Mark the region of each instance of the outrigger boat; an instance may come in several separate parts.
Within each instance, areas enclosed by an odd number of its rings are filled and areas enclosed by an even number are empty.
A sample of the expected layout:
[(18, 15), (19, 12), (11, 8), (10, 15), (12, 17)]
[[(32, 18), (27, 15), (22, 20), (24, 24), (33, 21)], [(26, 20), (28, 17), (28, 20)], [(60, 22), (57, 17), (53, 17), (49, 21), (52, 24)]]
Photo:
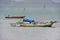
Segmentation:
[(11, 26), (15, 26), (26, 27), (52, 27), (53, 24), (57, 22), (56, 21), (52, 22), (53, 21), (46, 23), (38, 23), (34, 24), (26, 23), (10, 23)]

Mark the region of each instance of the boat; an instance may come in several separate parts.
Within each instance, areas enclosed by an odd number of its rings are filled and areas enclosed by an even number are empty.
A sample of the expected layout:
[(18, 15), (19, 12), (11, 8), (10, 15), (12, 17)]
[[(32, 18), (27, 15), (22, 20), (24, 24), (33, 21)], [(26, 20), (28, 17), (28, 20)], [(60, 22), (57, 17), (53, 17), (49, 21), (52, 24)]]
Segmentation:
[(12, 23), (9, 25), (14, 26), (26, 27), (52, 27), (53, 24), (57, 22), (55, 20), (54, 22), (50, 21), (52, 22), (42, 23), (38, 23), (34, 24), (26, 23), (19, 24), (21, 23)]
[(31, 24), (27, 23), (29, 24), (22, 23), (24, 24), (20, 24), (20, 26), (25, 27), (52, 27), (53, 24), (57, 22), (55, 20), (55, 22), (43, 23)]
[[(4, 18), (25, 18), (25, 16), (11, 16), (9, 15)], [(24, 7), (23, 13), (25, 13), (25, 9)]]
[(7, 16), (4, 18), (25, 18), (25, 16)]

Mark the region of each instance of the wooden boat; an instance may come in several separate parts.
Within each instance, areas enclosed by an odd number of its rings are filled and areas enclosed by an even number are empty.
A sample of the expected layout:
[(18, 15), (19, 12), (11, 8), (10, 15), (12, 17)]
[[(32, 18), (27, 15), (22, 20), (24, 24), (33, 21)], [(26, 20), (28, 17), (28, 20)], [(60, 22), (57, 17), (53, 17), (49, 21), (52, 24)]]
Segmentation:
[(25, 27), (52, 27), (53, 24), (57, 22), (56, 21), (52, 22), (53, 21), (46, 23), (38, 23), (34, 24), (26, 23), (18, 24), (20, 23), (11, 23), (12, 26), (16, 26)]
[(25, 18), (25, 16), (7, 16), (4, 18)]
[(53, 23), (57, 22), (55, 20), (55, 22), (43, 23), (31, 24), (24, 24), (26, 23), (20, 24), (20, 26), (25, 27), (52, 27)]

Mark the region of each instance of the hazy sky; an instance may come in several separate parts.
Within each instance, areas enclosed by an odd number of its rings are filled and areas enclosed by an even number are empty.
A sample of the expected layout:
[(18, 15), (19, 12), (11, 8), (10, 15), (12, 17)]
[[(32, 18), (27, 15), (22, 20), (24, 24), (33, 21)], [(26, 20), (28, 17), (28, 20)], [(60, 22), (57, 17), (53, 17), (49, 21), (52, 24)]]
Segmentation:
[(38, 3), (45, 3), (43, 2), (47, 3), (46, 2), (50, 3), (51, 2), (56, 3), (60, 3), (60, 0), (0, 0), (0, 3), (8, 2), (9, 3), (20, 2), (26, 2), (26, 3), (30, 2), (30, 3), (32, 2), (35, 3), (33, 2)]
[(23, 5), (27, 6), (31, 6), (36, 5), (33, 7), (38, 6), (43, 6), (41, 4), (45, 5), (43, 4), (45, 4), (49, 6), (60, 7), (60, 0), (0, 0), (0, 6), (3, 6), (1, 5), (6, 6), (6, 4), (14, 6), (12, 5), (17, 5), (15, 6), (19, 5), (18, 6), (20, 5), (23, 6), (21, 5), (25, 6)]

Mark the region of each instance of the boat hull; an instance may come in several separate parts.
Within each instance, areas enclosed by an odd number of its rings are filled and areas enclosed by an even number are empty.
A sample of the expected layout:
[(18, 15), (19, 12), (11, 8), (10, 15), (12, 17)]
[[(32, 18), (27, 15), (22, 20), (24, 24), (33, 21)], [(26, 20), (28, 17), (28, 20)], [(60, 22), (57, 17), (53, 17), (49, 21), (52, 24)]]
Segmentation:
[(25, 23), (21, 24), (15, 23), (10, 23), (11, 26), (15, 26), (24, 27), (51, 27), (53, 26), (49, 23), (45, 24), (23, 24)]
[(52, 25), (50, 24), (20, 24), (21, 27), (52, 27)]
[(25, 16), (7, 16), (4, 18), (25, 18)]
[(52, 20), (51, 22), (43, 23), (40, 22), (35, 24), (34, 23), (22, 22), (23, 23), (18, 22), (14, 23), (10, 23), (11, 26), (15, 26), (26, 27), (52, 27), (53, 24), (57, 22), (55, 21), (53, 22)]

